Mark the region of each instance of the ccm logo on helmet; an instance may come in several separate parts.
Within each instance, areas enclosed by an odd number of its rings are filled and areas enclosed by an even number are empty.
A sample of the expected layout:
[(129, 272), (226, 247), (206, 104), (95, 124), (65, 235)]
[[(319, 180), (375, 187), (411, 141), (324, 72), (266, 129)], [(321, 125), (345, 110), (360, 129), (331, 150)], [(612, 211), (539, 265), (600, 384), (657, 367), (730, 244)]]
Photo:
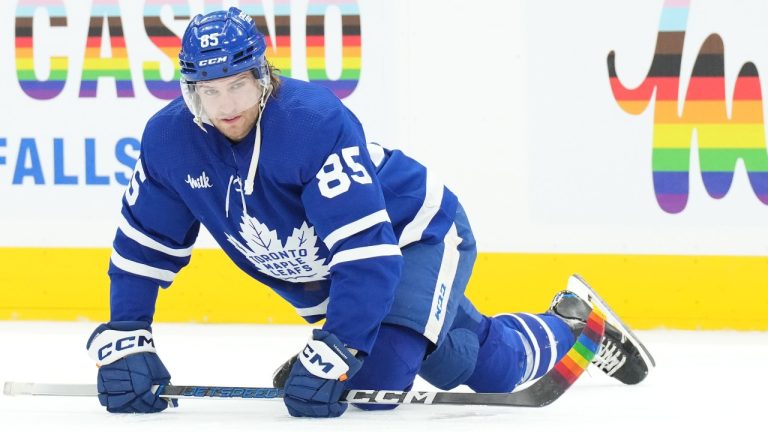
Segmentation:
[(198, 66), (203, 67), (201, 66), (213, 65), (221, 63), (226, 62), (227, 58), (227, 56), (221, 56), (223, 57), (219, 57), (201, 60), (198, 62)]

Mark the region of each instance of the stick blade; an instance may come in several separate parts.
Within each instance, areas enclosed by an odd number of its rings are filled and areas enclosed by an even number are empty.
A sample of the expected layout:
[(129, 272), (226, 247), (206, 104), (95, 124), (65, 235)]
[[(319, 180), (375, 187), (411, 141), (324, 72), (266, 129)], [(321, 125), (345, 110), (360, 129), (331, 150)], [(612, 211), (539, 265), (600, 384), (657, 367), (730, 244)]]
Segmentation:
[(32, 383), (9, 382), (5, 382), (3, 388), (3, 395), (9, 396), (24, 395), (31, 395)]
[(584, 372), (599, 349), (605, 328), (605, 316), (602, 310), (594, 306), (587, 319), (587, 324), (575, 343), (554, 367), (531, 386), (521, 392), (529, 393), (525, 406), (540, 407), (549, 405), (561, 396)]
[(96, 385), (86, 384), (49, 384), (35, 383), (13, 382), (4, 382), (3, 394), (9, 396), (26, 396), (30, 395), (35, 396), (83, 396), (90, 397), (98, 395)]

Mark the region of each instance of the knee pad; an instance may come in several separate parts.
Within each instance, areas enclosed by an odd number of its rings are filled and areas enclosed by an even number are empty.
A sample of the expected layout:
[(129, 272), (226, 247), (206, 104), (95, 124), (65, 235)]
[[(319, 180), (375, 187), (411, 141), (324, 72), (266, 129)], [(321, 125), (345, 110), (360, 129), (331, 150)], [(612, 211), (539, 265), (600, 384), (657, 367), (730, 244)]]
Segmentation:
[(474, 372), (480, 346), (478, 337), (473, 331), (463, 328), (456, 328), (448, 332), (442, 342), (422, 363), (418, 374), (432, 385), (443, 390), (449, 390), (463, 383)]
[(492, 317), (486, 340), (480, 347), (474, 372), (465, 382), (473, 391), (480, 392), (507, 393), (512, 391), (526, 376), (531, 374), (528, 359), (532, 348), (518, 331), (506, 325), (503, 321)]

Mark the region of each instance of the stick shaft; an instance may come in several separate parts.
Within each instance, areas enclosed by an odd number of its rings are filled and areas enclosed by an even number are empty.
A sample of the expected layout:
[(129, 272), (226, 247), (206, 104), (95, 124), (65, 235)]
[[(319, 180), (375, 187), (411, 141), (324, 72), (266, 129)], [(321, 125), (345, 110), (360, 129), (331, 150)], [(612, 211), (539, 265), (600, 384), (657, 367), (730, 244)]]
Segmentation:
[[(342, 395), (342, 401), (359, 404), (414, 404), (485, 405), (530, 407), (541, 406), (538, 395), (524, 391), (513, 393), (465, 393), (418, 391), (353, 390), (349, 390)], [(237, 400), (237, 399), (278, 400), (284, 396), (283, 390), (275, 388), (245, 387), (174, 386), (168, 385), (163, 387), (155, 386), (154, 391), (160, 390), (160, 397), (175, 399), (203, 399), (207, 398)], [(54, 384), (5, 382), (3, 394), (10, 396), (55, 396), (94, 397), (98, 395), (97, 386), (88, 384)]]
[[(341, 398), (347, 402), (367, 404), (433, 404), (508, 405), (512, 402), (519, 402), (519, 397), (515, 394), (453, 393), (443, 392), (413, 391), (404, 392), (400, 391), (350, 390), (346, 392)], [(160, 396), (165, 398), (184, 399), (199, 399), (203, 398), (226, 399), (260, 399), (265, 400), (282, 398), (284, 394), (282, 389), (253, 387), (220, 387), (198, 386), (180, 386), (168, 385), (163, 387), (155, 386), (152, 391), (160, 390)], [(89, 384), (57, 384), (5, 382), (3, 394), (10, 396), (59, 396), (94, 397), (98, 395), (97, 386)]]

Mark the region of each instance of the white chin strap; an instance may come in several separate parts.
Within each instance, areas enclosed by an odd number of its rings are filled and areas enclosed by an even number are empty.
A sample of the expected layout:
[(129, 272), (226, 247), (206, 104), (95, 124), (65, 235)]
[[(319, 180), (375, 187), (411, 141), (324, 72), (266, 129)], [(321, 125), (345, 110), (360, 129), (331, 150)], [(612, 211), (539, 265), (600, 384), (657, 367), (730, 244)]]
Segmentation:
[(244, 191), (246, 195), (251, 195), (253, 192), (256, 172), (258, 164), (262, 139), (260, 124), (262, 119), (262, 114), (266, 103), (272, 91), (272, 86), (268, 85), (262, 94), (259, 103), (259, 111), (257, 121), (255, 126), (256, 130), (252, 156), (249, 166), (248, 173), (244, 186)]

